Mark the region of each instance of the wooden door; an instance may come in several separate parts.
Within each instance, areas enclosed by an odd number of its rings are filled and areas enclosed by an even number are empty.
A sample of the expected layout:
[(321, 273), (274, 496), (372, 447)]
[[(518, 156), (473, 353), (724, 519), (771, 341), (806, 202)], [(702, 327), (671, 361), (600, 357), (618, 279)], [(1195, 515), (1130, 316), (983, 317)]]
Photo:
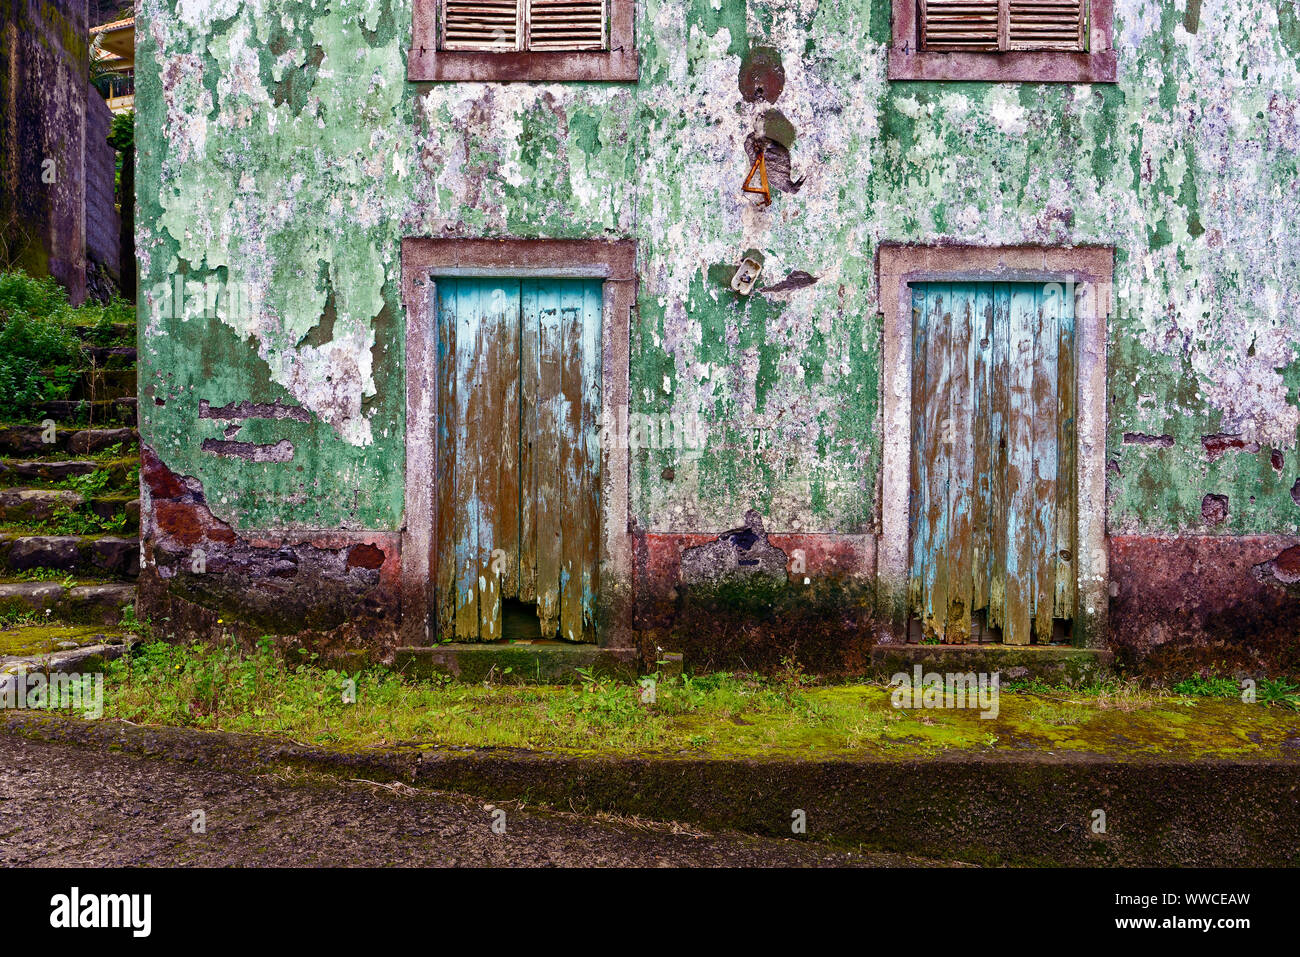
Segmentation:
[(601, 282), (587, 279), (438, 279), (439, 411), (437, 429), (438, 530), (434, 619), (440, 640), (491, 641), (503, 639), (503, 604), (535, 606), (541, 637), (594, 642), (599, 532)]
[(913, 350), (909, 610), (925, 639), (956, 643), (998, 637), (1010, 644), (1048, 643), (1059, 623), (1073, 620), (1076, 596), (1075, 387), (1073, 298), (1063, 286), (1026, 283), (930, 283), (913, 285)]

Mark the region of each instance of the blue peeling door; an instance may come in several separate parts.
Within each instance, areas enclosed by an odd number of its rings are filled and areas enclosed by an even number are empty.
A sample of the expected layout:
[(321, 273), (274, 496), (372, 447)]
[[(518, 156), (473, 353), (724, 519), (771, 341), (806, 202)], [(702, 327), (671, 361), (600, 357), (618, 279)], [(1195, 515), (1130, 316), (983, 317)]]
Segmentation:
[(439, 303), (438, 528), (435, 618), (440, 636), (462, 641), (495, 641), (507, 636), (502, 617), (524, 605), (535, 618), (539, 638), (594, 642), (599, 538), (599, 440), (602, 283), (596, 279), (437, 279)]
[(1049, 643), (1075, 615), (1076, 576), (1074, 301), (1065, 288), (1054, 284), (1012, 283), (933, 283), (913, 285), (913, 352), (909, 612), (925, 639), (956, 643), (999, 638), (1009, 644)]

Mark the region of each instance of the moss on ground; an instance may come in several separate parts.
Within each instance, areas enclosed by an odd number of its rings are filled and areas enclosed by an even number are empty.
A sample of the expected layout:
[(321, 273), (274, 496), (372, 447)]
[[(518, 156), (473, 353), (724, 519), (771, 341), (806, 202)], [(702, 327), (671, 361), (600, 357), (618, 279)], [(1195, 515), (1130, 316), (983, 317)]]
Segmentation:
[(643, 685), (595, 678), (575, 687), (413, 681), (380, 669), (347, 673), (304, 665), (290, 667), (268, 649), (247, 657), (232, 649), (152, 644), (108, 666), (105, 715), (143, 724), (171, 725), (286, 736), (300, 742), (359, 748), (397, 745), (503, 747), (588, 755), (643, 755), (745, 758), (875, 759), (895, 760), (955, 753), (1084, 753), (1136, 759), (1153, 756), (1187, 759), (1300, 759), (1300, 729), (1294, 712), (1280, 707), (1144, 691), (1128, 686), (1002, 692), (996, 717), (985, 718), (975, 709), (895, 709), (890, 688), (875, 683), (816, 687), (798, 673), (773, 678), (720, 674), (658, 680), (652, 697)]

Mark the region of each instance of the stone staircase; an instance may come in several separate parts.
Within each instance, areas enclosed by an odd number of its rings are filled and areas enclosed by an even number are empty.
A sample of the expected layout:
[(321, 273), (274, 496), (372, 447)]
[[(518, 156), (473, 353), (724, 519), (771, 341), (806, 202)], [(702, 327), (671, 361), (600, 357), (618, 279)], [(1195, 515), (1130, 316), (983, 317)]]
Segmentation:
[[(0, 425), (0, 661), (11, 650), (49, 644), (48, 652), (88, 639), (114, 639), (117, 627), (135, 603), (135, 582), (139, 567), (139, 437), (135, 426), (135, 346), (126, 344), (134, 330), (124, 325), (115, 339), (123, 345), (83, 345), (92, 361), (68, 399), (44, 403), (27, 417), (30, 424)], [(108, 634), (83, 635), (85, 625), (106, 627)]]

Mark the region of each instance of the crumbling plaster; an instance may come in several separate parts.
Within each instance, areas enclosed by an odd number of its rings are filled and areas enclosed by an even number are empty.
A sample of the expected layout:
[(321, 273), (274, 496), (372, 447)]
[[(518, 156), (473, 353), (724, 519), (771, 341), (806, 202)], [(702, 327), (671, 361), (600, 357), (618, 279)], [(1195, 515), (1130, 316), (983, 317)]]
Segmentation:
[[(878, 242), (1116, 246), (1108, 412), (1110, 529), (1137, 534), (1297, 531), (1298, 327), (1300, 34), (1294, 0), (1115, 0), (1116, 85), (888, 83), (889, 0), (642, 0), (637, 9), (639, 84), (412, 84), (405, 81), (410, 0), (321, 0), (275, 4), (221, 0), (140, 0), (138, 65), (142, 432), (171, 470), (202, 480), (213, 512), (236, 528), (401, 528), (404, 407), (400, 239), (408, 236), (636, 238), (641, 262), (630, 379), (632, 412), (701, 417), (704, 447), (633, 452), (630, 518), (649, 531), (724, 530), (756, 507), (771, 531), (858, 533), (876, 530), (881, 329), (872, 265)], [(791, 177), (805, 179), (798, 193), (777, 191), (768, 209), (738, 189), (748, 166), (744, 143), (774, 108), (794, 127)], [(738, 79), (758, 47), (778, 50), (785, 83), (775, 103), (743, 100)], [(245, 401), (303, 406), (311, 418), (199, 419), (200, 400), (216, 407)], [(261, 462), (202, 451), (205, 438), (293, 445), (289, 462)], [(741, 300), (728, 287), (731, 269), (749, 248), (765, 257), (758, 291)], [(202, 316), (204, 280), (237, 284), (245, 308), (216, 305), (216, 319)], [(1241, 434), (1261, 448), (1209, 459), (1202, 435)], [(183, 318), (171, 318), (159, 290), (182, 271), (189, 292)], [(1210, 492), (1230, 499), (1225, 524), (1205, 527), (1200, 503)], [(761, 291), (798, 270), (817, 280), (778, 292)], [(1124, 443), (1124, 432), (1172, 437), (1172, 443)]]

